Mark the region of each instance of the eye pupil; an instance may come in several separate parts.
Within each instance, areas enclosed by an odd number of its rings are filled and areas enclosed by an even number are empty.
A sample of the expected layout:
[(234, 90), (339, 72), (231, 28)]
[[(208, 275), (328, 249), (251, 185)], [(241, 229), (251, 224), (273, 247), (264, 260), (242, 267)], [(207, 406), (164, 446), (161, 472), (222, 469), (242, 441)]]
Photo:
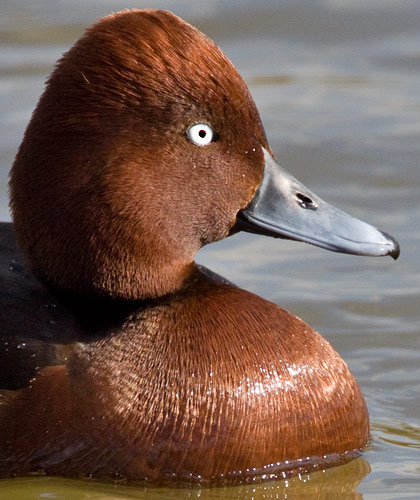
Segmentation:
[(200, 130), (198, 135), (202, 138), (205, 138), (206, 134), (207, 134), (205, 130), (201, 129), (203, 130)]

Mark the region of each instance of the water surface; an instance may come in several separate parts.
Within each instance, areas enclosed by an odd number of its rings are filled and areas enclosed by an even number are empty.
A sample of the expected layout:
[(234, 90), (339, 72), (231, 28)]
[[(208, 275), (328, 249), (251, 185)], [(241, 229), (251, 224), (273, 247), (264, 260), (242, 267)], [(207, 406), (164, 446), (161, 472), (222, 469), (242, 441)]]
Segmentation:
[(323, 499), (327, 498), (399, 500), (420, 497), (420, 325), (420, 264), (418, 259), (420, 207), (420, 3), (415, 0), (351, 0), (294, 0), (254, 2), (163, 0), (154, 2), (109, 0), (72, 1), (56, 0), (0, 0), (0, 218), (8, 221), (7, 174), (45, 79), (57, 58), (77, 39), (85, 27), (97, 18), (125, 7), (167, 7), (205, 32), (221, 46), (244, 76), (260, 111), (272, 149), (283, 166), (326, 200), (396, 236), (402, 247), (401, 260), (363, 258), (336, 254), (302, 244), (242, 234), (201, 250), (197, 260), (241, 286), (279, 304), (303, 318), (330, 341), (349, 364), (364, 392), (371, 416), (372, 442), (362, 459), (342, 467), (286, 481), (217, 489), (177, 488), (146, 489), (81, 481), (34, 477), (0, 482), (0, 498), (27, 499), (56, 498), (62, 499), (201, 498), (254, 498)]

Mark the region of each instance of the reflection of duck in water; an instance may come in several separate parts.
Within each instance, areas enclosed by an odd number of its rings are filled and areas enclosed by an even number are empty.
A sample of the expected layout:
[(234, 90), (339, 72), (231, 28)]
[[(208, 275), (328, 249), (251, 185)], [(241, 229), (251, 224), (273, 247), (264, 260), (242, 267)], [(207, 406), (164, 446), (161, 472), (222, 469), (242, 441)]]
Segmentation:
[(11, 224), (2, 225), (3, 259), (6, 263), (4, 296), (7, 324), (2, 329), (1, 371), (3, 392), (0, 409), (1, 473), (6, 475), (40, 471), (63, 475), (121, 476), (133, 479), (172, 477), (191, 479), (287, 473), (338, 464), (354, 457), (369, 438), (368, 414), (361, 392), (345, 363), (325, 340), (302, 321), (273, 304), (227, 282), (192, 261), (199, 248), (241, 230), (301, 240), (336, 251), (366, 255), (398, 255), (398, 244), (390, 237), (324, 203), (275, 163), (256, 109), (243, 80), (220, 50), (199, 32), (167, 11), (131, 11), (110, 16), (92, 27), (58, 63), (29, 125), (11, 173), (12, 207), (17, 238), (33, 275), (22, 270)]

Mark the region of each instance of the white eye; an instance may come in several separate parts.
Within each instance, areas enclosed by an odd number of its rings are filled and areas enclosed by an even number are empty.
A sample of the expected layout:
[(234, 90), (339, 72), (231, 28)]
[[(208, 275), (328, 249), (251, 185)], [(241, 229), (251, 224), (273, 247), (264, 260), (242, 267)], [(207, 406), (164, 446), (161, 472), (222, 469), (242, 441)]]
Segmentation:
[(187, 131), (187, 136), (190, 141), (194, 144), (198, 146), (206, 146), (211, 143), (214, 137), (214, 133), (212, 128), (208, 124), (202, 123), (191, 125)]

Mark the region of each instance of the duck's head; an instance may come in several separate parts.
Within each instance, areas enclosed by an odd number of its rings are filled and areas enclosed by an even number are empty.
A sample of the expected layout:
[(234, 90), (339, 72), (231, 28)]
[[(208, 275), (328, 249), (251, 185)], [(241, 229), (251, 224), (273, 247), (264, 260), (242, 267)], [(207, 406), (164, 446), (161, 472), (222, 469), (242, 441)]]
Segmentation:
[(195, 254), (202, 245), (219, 240), (240, 229), (306, 241), (336, 251), (370, 255), (398, 254), (397, 244), (391, 237), (325, 204), (274, 162), (256, 107), (245, 84), (231, 63), (214, 43), (194, 28), (169, 12), (146, 10), (119, 13), (99, 21), (63, 56), (49, 80), (25, 134), (11, 173), (11, 207), (20, 244), (31, 267), (38, 276), (50, 285), (81, 293), (100, 294), (132, 299), (160, 296), (178, 289), (190, 272)]

